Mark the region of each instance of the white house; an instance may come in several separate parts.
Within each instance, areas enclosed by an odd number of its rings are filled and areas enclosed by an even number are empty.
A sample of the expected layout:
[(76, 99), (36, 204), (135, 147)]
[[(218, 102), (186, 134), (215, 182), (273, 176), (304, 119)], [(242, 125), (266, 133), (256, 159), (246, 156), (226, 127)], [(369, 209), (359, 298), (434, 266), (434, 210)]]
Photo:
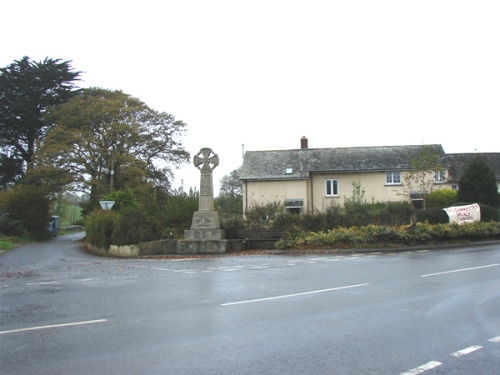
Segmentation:
[[(286, 209), (296, 212), (323, 210), (335, 204), (343, 204), (346, 198), (351, 198), (353, 194), (353, 184), (358, 184), (364, 192), (364, 200), (369, 201), (387, 202), (406, 200), (422, 200), (422, 192), (409, 192), (404, 183), (406, 174), (415, 169), (413, 160), (420, 156), (422, 145), (332, 148), (313, 149), (308, 147), (308, 139), (302, 136), (299, 149), (260, 151), (249, 151), (245, 153), (240, 175), (243, 191), (243, 209), (245, 213), (251, 206), (275, 202), (283, 202)], [(487, 162), (495, 172), (497, 183), (500, 188), (500, 153), (476, 154), (445, 154), (442, 145), (425, 145), (434, 154), (439, 156), (442, 169), (435, 173), (435, 184), (439, 184), (439, 188), (457, 188), (459, 180), (468, 162), (478, 155), (484, 156)]]

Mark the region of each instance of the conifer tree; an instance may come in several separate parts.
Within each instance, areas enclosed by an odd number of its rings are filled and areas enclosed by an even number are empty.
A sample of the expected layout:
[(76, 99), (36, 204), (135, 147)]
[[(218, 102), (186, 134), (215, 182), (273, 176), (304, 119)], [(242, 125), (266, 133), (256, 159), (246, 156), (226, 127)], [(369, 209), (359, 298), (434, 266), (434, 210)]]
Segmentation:
[(495, 175), (493, 171), (481, 156), (477, 156), (467, 166), (459, 182), (459, 188), (457, 198), (458, 202), (475, 203), (480, 203), (494, 207), (498, 207), (500, 204), (500, 196), (496, 182)]

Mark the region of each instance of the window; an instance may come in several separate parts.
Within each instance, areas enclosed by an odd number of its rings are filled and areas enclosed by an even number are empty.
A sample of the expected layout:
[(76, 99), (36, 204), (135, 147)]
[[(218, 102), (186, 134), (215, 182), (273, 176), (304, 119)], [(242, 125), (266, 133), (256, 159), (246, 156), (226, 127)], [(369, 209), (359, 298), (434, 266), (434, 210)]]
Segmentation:
[(293, 168), (289, 167), (288, 166), (285, 170), (285, 174), (292, 174), (293, 172)]
[(435, 171), (435, 176), (434, 178), (435, 182), (446, 182), (446, 171), (442, 170), (440, 171)]
[(337, 179), (328, 179), (326, 180), (325, 181), (325, 195), (328, 196), (339, 196), (338, 181)]
[(389, 185), (397, 185), (401, 184), (400, 172), (399, 171), (397, 172), (387, 172), (386, 175), (386, 184)]
[(459, 190), (459, 186), (456, 184), (452, 184), (454, 185), (451, 185), (452, 190), (458, 191)]

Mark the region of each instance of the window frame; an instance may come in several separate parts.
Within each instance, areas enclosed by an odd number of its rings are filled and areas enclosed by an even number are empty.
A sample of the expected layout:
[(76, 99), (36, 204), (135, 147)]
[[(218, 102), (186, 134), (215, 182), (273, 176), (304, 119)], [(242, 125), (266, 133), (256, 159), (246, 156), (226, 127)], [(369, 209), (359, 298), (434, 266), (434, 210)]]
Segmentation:
[[(325, 179), (325, 197), (338, 197), (340, 196), (339, 187), (339, 180), (336, 178), (327, 178), (329, 179)], [(332, 193), (328, 194), (328, 192), (330, 189)]]
[(447, 179), (447, 175), (446, 170), (442, 169), (444, 170), (435, 171), (434, 174), (434, 182), (437, 183), (446, 183)]
[[(401, 172), (399, 171), (387, 171), (385, 175), (385, 185), (395, 186), (396, 185), (401, 185)], [(395, 182), (395, 176), (397, 176), (398, 182)], [(389, 175), (390, 177), (390, 182), (389, 179)]]

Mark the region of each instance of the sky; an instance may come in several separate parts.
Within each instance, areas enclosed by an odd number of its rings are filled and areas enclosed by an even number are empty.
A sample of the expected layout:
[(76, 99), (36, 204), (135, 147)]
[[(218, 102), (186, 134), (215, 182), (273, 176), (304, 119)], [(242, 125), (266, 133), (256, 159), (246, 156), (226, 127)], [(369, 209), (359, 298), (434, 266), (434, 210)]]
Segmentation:
[[(143, 0), (139, 1), (91, 0), (20, 0), (2, 3), (0, 66), (4, 67), (26, 56), (38, 62), (46, 58), (70, 60), (74, 69), (82, 72), (80, 87), (98, 87), (122, 91), (140, 99), (153, 109), (168, 113), (187, 123), (187, 132), (183, 139), (184, 148), (194, 156), (203, 147), (211, 148), (221, 161), (213, 172), (214, 186), (217, 196), (220, 179), (241, 166), (243, 151), (298, 149), (302, 135), (308, 138), (310, 148), (442, 144), (446, 153), (481, 152), (500, 152), (500, 0), (449, 1), (361, 0), (356, 1), (318, 0), (299, 1), (293, 0)], [(175, 172), (174, 187), (199, 188), (200, 173), (191, 162)]]

